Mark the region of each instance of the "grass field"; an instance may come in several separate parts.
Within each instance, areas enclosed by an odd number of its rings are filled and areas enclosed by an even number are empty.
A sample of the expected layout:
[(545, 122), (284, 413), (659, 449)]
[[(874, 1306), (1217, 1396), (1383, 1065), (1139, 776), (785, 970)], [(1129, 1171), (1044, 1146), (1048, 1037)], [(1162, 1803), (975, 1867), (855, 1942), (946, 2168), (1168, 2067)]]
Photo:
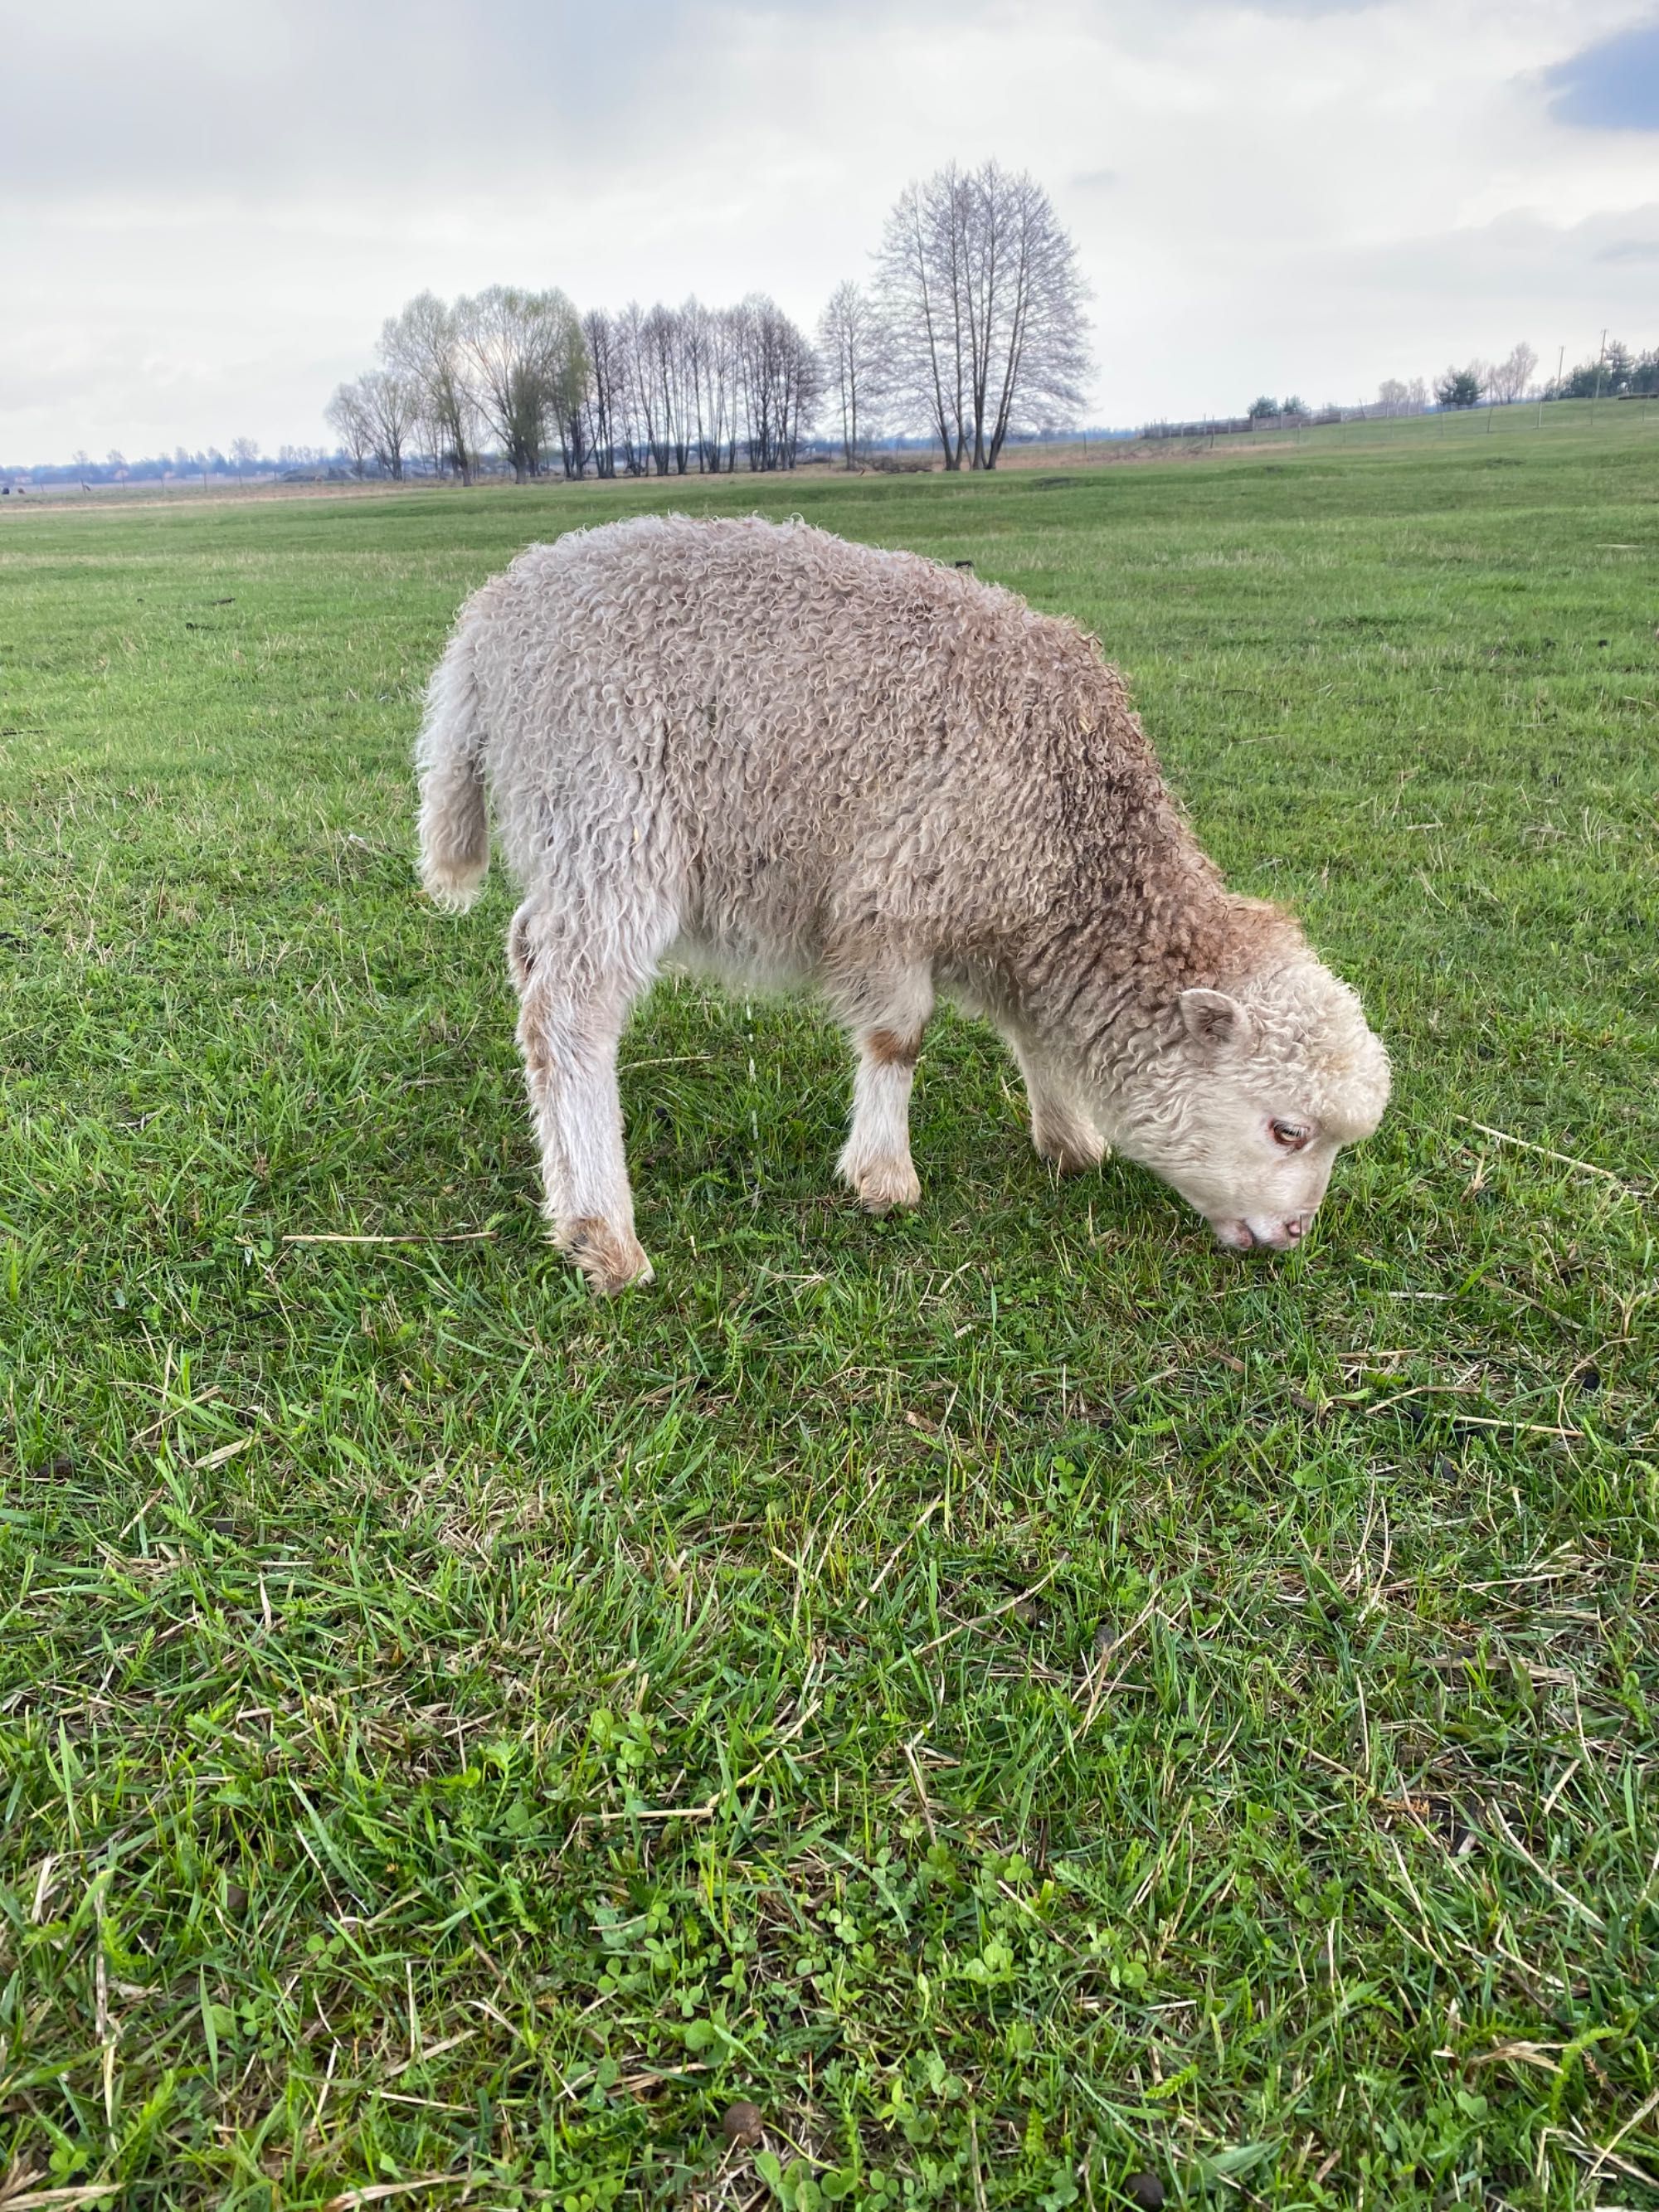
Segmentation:
[[(1147, 2171), (1175, 2205), (1659, 2207), (1659, 1439), (1654, 1433), (1659, 422), (1553, 410), (1548, 428), (1402, 426), (1387, 441), (1051, 476), (416, 493), (397, 499), (3, 517), (0, 548), (4, 1123), (0, 1127), (0, 2206), (857, 2206), (1110, 2207)], [(872, 1222), (832, 1188), (849, 1069), (812, 1009), (663, 989), (626, 1043), (631, 1155), (654, 1290), (595, 1305), (543, 1241), (501, 954), (506, 888), (457, 922), (415, 896), (407, 759), (422, 685), (461, 594), (532, 537), (666, 501), (782, 514), (953, 559), (1085, 621), (1126, 668), (1170, 775), (1236, 885), (1293, 902), (1393, 1047), (1396, 1102), (1377, 1139), (1343, 1160), (1310, 1247), (1282, 1263), (1241, 1262), (1146, 1176), (1117, 1164), (1060, 1188), (1029, 1151), (1015, 1079), (987, 1033), (941, 1021), (917, 1085), (918, 1215)], [(722, 2115), (754, 2102), (765, 2142), (726, 2142)]]

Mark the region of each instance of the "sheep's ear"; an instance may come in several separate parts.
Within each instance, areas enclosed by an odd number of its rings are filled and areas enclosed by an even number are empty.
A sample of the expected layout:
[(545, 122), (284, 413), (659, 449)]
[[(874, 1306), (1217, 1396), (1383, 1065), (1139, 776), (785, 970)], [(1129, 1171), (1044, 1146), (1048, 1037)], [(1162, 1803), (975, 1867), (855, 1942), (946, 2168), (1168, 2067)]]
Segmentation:
[(1238, 1001), (1221, 991), (1196, 987), (1182, 992), (1178, 1003), (1188, 1036), (1206, 1053), (1217, 1054), (1224, 1049), (1246, 1049), (1251, 1042), (1253, 1029), (1250, 1015)]

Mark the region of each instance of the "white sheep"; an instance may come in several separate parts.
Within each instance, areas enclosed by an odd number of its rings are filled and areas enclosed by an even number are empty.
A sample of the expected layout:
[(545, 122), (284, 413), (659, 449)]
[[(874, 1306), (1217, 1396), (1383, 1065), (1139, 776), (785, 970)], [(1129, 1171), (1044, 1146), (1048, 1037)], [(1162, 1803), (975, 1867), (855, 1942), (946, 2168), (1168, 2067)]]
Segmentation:
[(1064, 1170), (1095, 1165), (1109, 1143), (1170, 1183), (1231, 1246), (1286, 1249), (1305, 1235), (1339, 1147), (1374, 1130), (1389, 1096), (1388, 1061), (1352, 992), (1321, 965), (1287, 915), (1229, 893), (1173, 803), (1118, 675), (1080, 628), (925, 558), (847, 543), (799, 523), (653, 518), (627, 520), (529, 549), (468, 600), (431, 685), (420, 748), (422, 877), (435, 900), (461, 908), (476, 896), (488, 865), (487, 788), (505, 857), (525, 894), (507, 933), (522, 1049), (554, 1237), (600, 1292), (651, 1279), (635, 1229), (617, 1086), (617, 1048), (631, 1006), (666, 962), (819, 989), (850, 1032), (859, 1057), (842, 1175), (873, 1212), (919, 1200), (907, 1132), (913, 1069), (937, 995), (996, 1024), (1023, 1072), (1037, 1152)]

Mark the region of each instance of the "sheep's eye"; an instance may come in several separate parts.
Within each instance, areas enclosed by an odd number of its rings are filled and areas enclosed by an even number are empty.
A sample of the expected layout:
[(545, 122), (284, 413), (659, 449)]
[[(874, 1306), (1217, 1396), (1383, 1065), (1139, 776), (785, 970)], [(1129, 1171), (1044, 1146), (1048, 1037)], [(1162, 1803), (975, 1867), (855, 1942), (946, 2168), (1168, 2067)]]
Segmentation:
[(1271, 1133), (1275, 1142), (1284, 1149), (1293, 1151), (1302, 1149), (1309, 1140), (1310, 1131), (1301, 1125), (1281, 1120), (1273, 1120), (1271, 1123)]

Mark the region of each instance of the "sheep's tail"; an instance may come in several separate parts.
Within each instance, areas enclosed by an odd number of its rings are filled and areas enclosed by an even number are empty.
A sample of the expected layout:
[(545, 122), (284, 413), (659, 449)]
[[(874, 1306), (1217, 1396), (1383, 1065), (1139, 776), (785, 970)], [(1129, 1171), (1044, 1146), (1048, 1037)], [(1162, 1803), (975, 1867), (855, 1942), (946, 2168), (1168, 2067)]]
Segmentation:
[(463, 911), (476, 899), (488, 868), (489, 833), (480, 750), (484, 734), (482, 708), (474, 672), (470, 625), (464, 617), (428, 684), (424, 719), (415, 755), (420, 778), (419, 836), (421, 878), (427, 892), (438, 905)]

